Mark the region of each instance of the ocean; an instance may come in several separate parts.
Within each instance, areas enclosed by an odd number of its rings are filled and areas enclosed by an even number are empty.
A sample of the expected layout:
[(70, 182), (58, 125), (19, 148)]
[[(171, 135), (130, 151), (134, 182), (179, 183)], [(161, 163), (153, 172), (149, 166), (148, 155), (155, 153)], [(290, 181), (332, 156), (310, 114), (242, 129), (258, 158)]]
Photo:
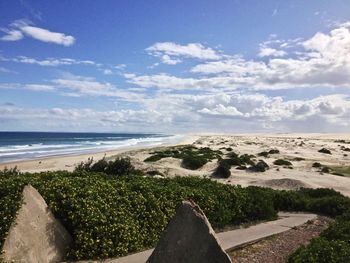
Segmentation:
[(52, 156), (75, 155), (90, 153), (100, 152), (108, 150), (115, 150), (143, 146), (155, 146), (167, 143), (176, 143), (183, 137), (179, 135), (145, 134), (113, 133), (73, 133), (51, 132), (0, 132), (0, 163), (5, 163), (15, 161), (39, 159)]

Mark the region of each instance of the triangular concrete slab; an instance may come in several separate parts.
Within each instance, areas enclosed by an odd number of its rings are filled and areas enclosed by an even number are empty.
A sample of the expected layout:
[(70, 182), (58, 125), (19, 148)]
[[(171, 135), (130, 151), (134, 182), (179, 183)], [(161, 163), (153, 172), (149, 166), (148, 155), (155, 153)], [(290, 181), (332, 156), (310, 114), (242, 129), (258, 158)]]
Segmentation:
[(59, 262), (63, 260), (66, 254), (72, 239), (69, 234), (59, 221), (55, 219), (52, 213), (49, 209), (45, 201), (36, 189), (29, 185), (24, 188), (23, 193), (23, 203), (17, 214), (15, 221), (11, 226), (8, 234), (5, 240), (3, 248), (3, 259), (7, 262), (44, 263)]
[(158, 243), (155, 249), (147, 261), (147, 263), (230, 263), (231, 261), (229, 257), (220, 245), (215, 233), (206, 217), (200, 208), (194, 202), (185, 201), (177, 208), (175, 216), (171, 220), (162, 234)]

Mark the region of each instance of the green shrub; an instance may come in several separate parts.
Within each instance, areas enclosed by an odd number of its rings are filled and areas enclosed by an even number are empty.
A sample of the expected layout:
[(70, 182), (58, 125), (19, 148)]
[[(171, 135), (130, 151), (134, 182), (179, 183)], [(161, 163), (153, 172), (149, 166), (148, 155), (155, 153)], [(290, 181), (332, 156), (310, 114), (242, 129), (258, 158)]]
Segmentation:
[(330, 173), (330, 171), (331, 171), (329, 167), (325, 166), (321, 168), (323, 169), (320, 170), (320, 172), (325, 173)]
[(308, 197), (315, 198), (334, 197), (344, 197), (341, 193), (333, 189), (325, 188), (318, 188), (314, 189), (308, 188), (301, 188), (298, 192), (303, 195), (304, 195)]
[(254, 165), (254, 161), (250, 159), (255, 158), (255, 156), (254, 155), (244, 154), (242, 155), (239, 157), (241, 161), (241, 165), (242, 164)]
[(246, 188), (247, 194), (246, 201), (243, 207), (243, 212), (246, 216), (246, 218), (250, 218), (250, 220), (260, 220), (266, 218), (276, 218), (277, 212), (275, 209), (273, 200), (274, 194), (273, 196), (273, 191), (269, 191), (269, 189), (262, 188), (260, 187), (250, 186)]
[(283, 190), (281, 191), (275, 191), (274, 194), (274, 207), (279, 211), (306, 211), (307, 205), (309, 198), (306, 196), (300, 193), (300, 189), (299, 191), (289, 191)]
[(182, 167), (187, 169), (194, 170), (198, 169), (208, 162), (215, 159), (221, 159), (222, 152), (218, 150), (215, 151), (210, 149), (209, 147), (197, 148), (191, 145), (183, 146), (174, 148), (170, 148), (163, 151), (158, 151), (154, 152), (151, 156), (145, 159), (144, 162), (154, 162), (159, 160), (163, 158), (170, 157), (180, 159), (182, 159)]
[(8, 168), (6, 167), (2, 170), (0, 170), (0, 177), (16, 176), (20, 174), (20, 172), (17, 166), (16, 166), (12, 168)]
[(350, 201), (349, 199), (342, 196), (340, 197), (334, 196), (330, 196), (332, 197), (324, 197), (315, 199), (311, 199), (308, 204), (307, 209), (308, 210), (315, 213), (322, 214), (333, 217), (341, 215), (345, 212), (349, 210), (350, 206)]
[(129, 175), (139, 173), (139, 171), (136, 171), (131, 162), (129, 158), (116, 158), (115, 160), (107, 162), (105, 158), (103, 158), (97, 162), (93, 162), (93, 158), (89, 158), (87, 162), (81, 162), (75, 169), (75, 171), (80, 172), (84, 171), (87, 172), (101, 172), (112, 175), (119, 176)]
[(322, 167), (321, 163), (317, 162), (315, 162), (311, 165), (313, 166), (311, 167), (318, 168)]
[(269, 153), (270, 152), (264, 151), (259, 153), (256, 155), (264, 157), (268, 157)]
[(250, 167), (249, 170), (256, 172), (265, 172), (268, 168), (269, 170), (269, 167), (266, 162), (262, 161), (264, 160), (259, 160), (258, 163), (255, 164)]
[(61, 221), (73, 237), (73, 245), (67, 259), (89, 259), (121, 256), (154, 246), (167, 223), (174, 214), (176, 206), (183, 200), (193, 200), (201, 207), (214, 227), (218, 227), (261, 219), (270, 219), (276, 217), (276, 212), (273, 208), (272, 203), (264, 195), (265, 190), (261, 190), (261, 193), (218, 183), (214, 181), (192, 177), (168, 179), (156, 179), (148, 177), (130, 176), (119, 177), (115, 181), (115, 176), (83, 171), (73, 173), (65, 172), (49, 172), (37, 174), (29, 174), (0, 179), (0, 240), (3, 240), (21, 203), (20, 198), (23, 187), (30, 183), (39, 191), (56, 217)]
[(207, 162), (208, 161), (204, 158), (199, 156), (186, 155), (188, 156), (183, 157), (181, 165), (182, 167), (187, 169), (194, 170), (198, 169), (205, 165)]
[(286, 160), (280, 159), (278, 159), (273, 162), (275, 165), (284, 166), (291, 166), (292, 164), (292, 163)]
[(278, 154), (281, 152), (277, 149), (272, 149), (267, 153), (272, 154)]
[(145, 159), (144, 162), (155, 162), (165, 157), (161, 156), (163, 155), (156, 154), (154, 155), (153, 155)]
[(300, 157), (296, 157), (291, 160), (296, 161), (303, 161), (306, 159), (301, 157)]
[(323, 237), (328, 240), (340, 240), (348, 243), (349, 247), (350, 245), (350, 221), (348, 217), (347, 220), (342, 219), (338, 219), (334, 222), (330, 224), (330, 225), (326, 230), (321, 233), (321, 237)]
[(328, 154), (332, 154), (330, 150), (325, 148), (320, 149), (318, 152)]
[(216, 177), (221, 178), (229, 178), (231, 174), (230, 169), (231, 166), (226, 162), (226, 159), (222, 159), (224, 160), (219, 161), (219, 163), (216, 169), (215, 170), (213, 175)]
[(347, 242), (341, 241), (331, 241), (321, 238), (316, 238), (318, 239), (313, 239), (307, 247), (302, 246), (295, 252), (290, 256), (288, 262), (291, 263), (346, 263), (350, 262), (350, 247)]
[[(64, 225), (73, 237), (73, 244), (66, 260), (106, 258), (121, 256), (146, 249), (155, 245), (161, 233), (175, 212), (175, 208), (184, 200), (193, 200), (201, 207), (211, 223), (215, 228), (259, 220), (275, 219), (279, 210), (296, 211), (306, 211), (334, 216), (342, 215), (337, 220), (338, 224), (330, 227), (329, 232), (323, 233), (323, 239), (328, 239), (332, 242), (342, 242), (346, 244), (348, 237), (350, 214), (350, 199), (333, 190), (327, 189), (301, 189), (297, 191), (281, 191), (258, 187), (252, 187), (244, 188), (222, 184), (208, 179), (202, 179), (195, 177), (177, 177), (172, 179), (166, 178), (160, 179), (129, 175), (115, 177), (116, 174), (124, 174), (126, 169), (121, 173), (117, 170), (124, 166), (119, 164), (111, 175), (82, 170), (75, 172), (49, 172), (34, 174), (25, 174), (17, 176), (0, 177), (0, 247), (21, 204), (21, 193), (24, 186), (31, 183), (41, 194), (54, 214)], [(325, 251), (325, 247), (316, 247), (321, 251)], [(105, 166), (101, 163), (98, 169)], [(93, 167), (92, 162), (88, 167)]]

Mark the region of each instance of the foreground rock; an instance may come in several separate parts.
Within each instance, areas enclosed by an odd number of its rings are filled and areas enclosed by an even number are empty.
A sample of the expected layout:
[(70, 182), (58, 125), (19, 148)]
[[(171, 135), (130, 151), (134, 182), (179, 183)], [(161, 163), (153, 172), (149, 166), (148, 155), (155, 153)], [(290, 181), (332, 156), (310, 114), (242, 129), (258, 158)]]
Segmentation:
[(216, 237), (215, 233), (206, 217), (200, 208), (196, 204), (186, 201), (184, 201), (178, 208), (175, 215), (171, 220), (162, 234), (156, 247), (152, 254), (146, 262), (151, 263), (230, 263), (231, 261), (229, 257), (220, 245)]
[(4, 253), (3, 256), (5, 261), (24, 262), (28, 263), (37, 262), (43, 263), (50, 262), (59, 262), (63, 260), (72, 239), (60, 222), (56, 220), (42, 197), (36, 189), (29, 185), (24, 188), (23, 193), (23, 204), (18, 213), (15, 221), (10, 228), (9, 233), (4, 243), (3, 249)]

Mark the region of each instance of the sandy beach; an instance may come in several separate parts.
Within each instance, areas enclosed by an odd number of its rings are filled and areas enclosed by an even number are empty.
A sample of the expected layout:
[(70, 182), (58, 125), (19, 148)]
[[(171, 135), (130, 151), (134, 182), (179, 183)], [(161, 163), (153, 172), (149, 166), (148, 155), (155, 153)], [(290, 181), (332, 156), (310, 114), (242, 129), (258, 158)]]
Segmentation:
[[(132, 154), (133, 152), (138, 151), (142, 149), (150, 150), (154, 148), (154, 146), (144, 147), (146, 146), (129, 146), (131, 147), (120, 148), (116, 150), (111, 150), (92, 153), (81, 154), (77, 155), (57, 156), (37, 159), (33, 160), (17, 161), (5, 163), (0, 163), (0, 170), (4, 169), (5, 167), (10, 168), (17, 166), (18, 169), (23, 172), (33, 172), (52, 171), (63, 170), (72, 171), (76, 165), (91, 158), (98, 160), (104, 157), (108, 158), (112, 158), (119, 155), (128, 153)], [(174, 144), (170, 143), (165, 143), (160, 147), (168, 147), (178, 145), (182, 145), (191, 144), (200, 137), (196, 135), (190, 135), (186, 136), (182, 135), (182, 139), (178, 143)]]
[[(141, 148), (131, 148), (73, 156), (56, 157), (37, 160), (16, 162), (0, 165), (0, 168), (17, 166), (21, 171), (28, 172), (63, 170), (73, 170), (75, 165), (92, 157), (96, 160), (103, 158), (114, 158), (118, 156), (129, 156), (136, 168), (146, 171), (158, 171), (166, 177), (183, 176), (191, 176), (210, 177), (217, 166), (216, 160), (210, 162), (197, 170), (189, 170), (181, 167), (181, 159), (165, 158), (155, 162), (143, 162), (153, 151), (179, 145), (186, 145), (191, 144), (199, 148), (208, 147), (214, 150), (220, 150), (225, 154), (229, 153), (224, 149), (229, 147), (238, 154), (252, 154), (256, 156), (256, 160), (263, 160), (271, 167), (266, 172), (260, 173), (231, 168), (231, 176), (226, 179), (214, 179), (224, 183), (245, 186), (253, 185), (270, 187), (277, 189), (296, 189), (302, 187), (309, 187), (313, 188), (324, 187), (332, 188), (350, 197), (350, 178), (321, 172), (319, 168), (312, 167), (313, 162), (318, 162), (325, 166), (332, 167), (339, 167), (350, 166), (350, 152), (343, 150), (350, 146), (350, 134), (294, 134), (223, 134), (219, 135), (211, 134), (203, 134), (187, 136), (182, 141), (175, 145), (164, 145), (156, 147)], [(293, 168), (278, 166), (272, 163), (277, 159), (284, 159), (292, 162)], [(260, 152), (267, 151), (271, 149), (278, 149), (279, 153), (265, 157), (256, 155)], [(323, 148), (329, 149), (331, 154), (317, 152)]]

